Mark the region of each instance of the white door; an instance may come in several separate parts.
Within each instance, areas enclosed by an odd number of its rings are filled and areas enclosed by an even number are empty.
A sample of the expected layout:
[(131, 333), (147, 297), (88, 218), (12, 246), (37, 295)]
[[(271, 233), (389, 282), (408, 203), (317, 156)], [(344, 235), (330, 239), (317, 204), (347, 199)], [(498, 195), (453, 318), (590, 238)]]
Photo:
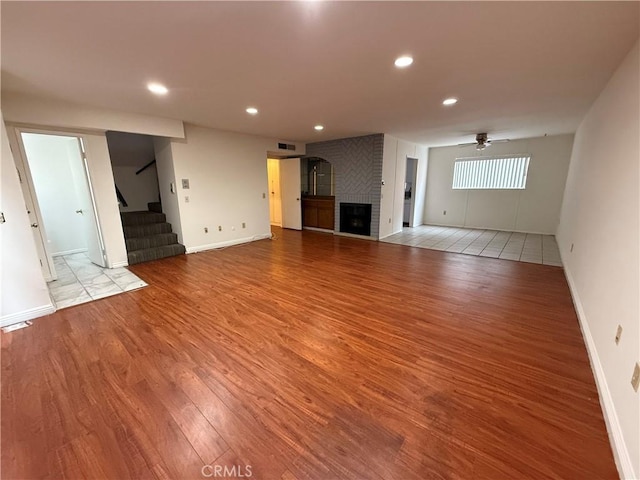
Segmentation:
[[(19, 146), (22, 142), (17, 142), (17, 137), (13, 135), (9, 136), (11, 148), (18, 173), (26, 209), (31, 227), (43, 277), (46, 282), (52, 281), (57, 279), (54, 263), (52, 257), (47, 250), (46, 234), (39, 207), (35, 199), (33, 183), (24, 162), (25, 154)], [(18, 156), (15, 152), (19, 152)]]
[(290, 229), (302, 230), (301, 192), (301, 178), (300, 159), (298, 158), (280, 160), (280, 182), (282, 209), (282, 227)]
[(269, 192), (270, 214), (270, 224), (280, 227), (282, 226), (282, 209), (280, 183), (279, 160), (273, 159), (268, 159), (268, 172)]
[(87, 253), (88, 258), (94, 263), (102, 267), (106, 267), (106, 256), (100, 228), (93, 190), (92, 188), (86, 153), (84, 148), (84, 144), (82, 138), (78, 137), (78, 156), (77, 160), (80, 164), (83, 172), (82, 179), (78, 184), (78, 196), (80, 203), (80, 208), (75, 212), (83, 215), (86, 235)]

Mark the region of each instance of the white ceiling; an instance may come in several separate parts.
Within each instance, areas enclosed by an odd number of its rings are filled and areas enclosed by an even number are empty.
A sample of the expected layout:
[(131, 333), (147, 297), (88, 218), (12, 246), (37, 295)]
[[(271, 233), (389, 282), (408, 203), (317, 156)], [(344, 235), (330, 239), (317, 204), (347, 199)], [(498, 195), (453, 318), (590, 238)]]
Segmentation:
[[(121, 110), (167, 117), (215, 128), (306, 142), (382, 132), (427, 145), (445, 145), (474, 140), (474, 133), (487, 131), (494, 138), (518, 138), (572, 132), (639, 35), (640, 2), (60, 2), (1, 2), (2, 93), (14, 91)], [(153, 79), (170, 87), (167, 97), (153, 97), (144, 86)], [(393, 66), (394, 58), (407, 52), (415, 58), (413, 66), (400, 71)], [(454, 107), (444, 108), (440, 102), (450, 95), (461, 99)], [(253, 118), (243, 111), (251, 104), (261, 111)], [(327, 127), (320, 134), (312, 129), (319, 122)]]

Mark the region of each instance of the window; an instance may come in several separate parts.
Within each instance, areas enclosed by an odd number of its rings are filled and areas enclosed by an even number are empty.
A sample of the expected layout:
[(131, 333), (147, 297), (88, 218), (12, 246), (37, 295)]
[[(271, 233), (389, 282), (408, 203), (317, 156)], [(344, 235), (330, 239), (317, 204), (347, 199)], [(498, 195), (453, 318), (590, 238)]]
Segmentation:
[(455, 159), (452, 189), (525, 189), (530, 156), (491, 157)]

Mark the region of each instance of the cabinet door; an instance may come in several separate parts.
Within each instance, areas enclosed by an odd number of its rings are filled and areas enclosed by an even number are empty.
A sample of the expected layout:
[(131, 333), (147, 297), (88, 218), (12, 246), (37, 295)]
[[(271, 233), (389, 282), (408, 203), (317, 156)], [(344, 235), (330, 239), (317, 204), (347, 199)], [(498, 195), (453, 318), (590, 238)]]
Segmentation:
[(303, 215), (304, 226), (311, 227), (318, 227), (318, 211), (317, 207), (309, 205), (305, 205), (303, 209), (304, 210)]
[(332, 207), (328, 208), (323, 206), (323, 207), (318, 208), (317, 213), (318, 223), (318, 227), (323, 229), (334, 230), (334, 210)]

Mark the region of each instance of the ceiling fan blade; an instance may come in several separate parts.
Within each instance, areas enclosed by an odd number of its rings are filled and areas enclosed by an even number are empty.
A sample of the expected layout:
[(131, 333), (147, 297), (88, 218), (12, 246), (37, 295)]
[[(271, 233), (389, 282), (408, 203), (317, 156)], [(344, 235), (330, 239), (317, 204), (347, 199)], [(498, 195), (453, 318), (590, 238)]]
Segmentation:
[(493, 140), (495, 139), (490, 139), (489, 142), (494, 143), (505, 143), (511, 141), (508, 139), (499, 139)]
[(477, 145), (477, 142), (469, 142), (471, 143), (466, 143), (458, 144), (459, 147), (463, 147), (468, 146)]

